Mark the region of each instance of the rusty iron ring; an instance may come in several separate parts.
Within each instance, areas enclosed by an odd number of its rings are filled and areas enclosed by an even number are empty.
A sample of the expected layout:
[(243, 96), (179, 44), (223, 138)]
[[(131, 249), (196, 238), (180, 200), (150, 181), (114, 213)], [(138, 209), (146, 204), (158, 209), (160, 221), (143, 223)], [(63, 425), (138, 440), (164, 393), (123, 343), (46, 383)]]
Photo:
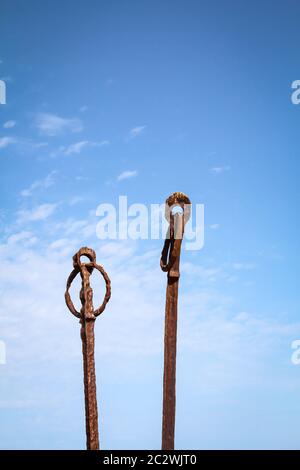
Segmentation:
[[(81, 318), (81, 313), (77, 311), (72, 301), (69, 291), (71, 285), (76, 276), (81, 272), (83, 265), (87, 268), (90, 273), (95, 269), (100, 272), (105, 281), (106, 287), (106, 291), (103, 302), (100, 307), (96, 309), (93, 313), (95, 317), (99, 316), (104, 310), (111, 296), (111, 283), (110, 279), (108, 275), (102, 266), (96, 263), (96, 256), (95, 251), (89, 248), (85, 247), (79, 250), (73, 257), (73, 264), (74, 268), (68, 278), (66, 287), (65, 298), (66, 304), (71, 313), (77, 318)], [(86, 256), (90, 259), (90, 263), (83, 263), (79, 260), (81, 256)]]

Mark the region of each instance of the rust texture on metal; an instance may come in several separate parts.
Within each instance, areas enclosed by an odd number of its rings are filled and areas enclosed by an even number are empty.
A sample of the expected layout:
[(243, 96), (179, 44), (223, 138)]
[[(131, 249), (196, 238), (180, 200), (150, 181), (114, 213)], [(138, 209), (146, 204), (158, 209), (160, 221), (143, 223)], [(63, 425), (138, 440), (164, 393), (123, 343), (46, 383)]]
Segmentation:
[[(67, 281), (67, 286), (65, 294), (65, 299), (67, 306), (72, 314), (76, 317), (80, 319), (83, 360), (84, 383), (85, 403), (86, 429), (86, 441), (88, 450), (99, 450), (98, 417), (96, 387), (95, 360), (94, 359), (94, 326), (96, 318), (103, 312), (111, 295), (111, 285), (109, 277), (101, 265), (96, 264), (96, 255), (95, 251), (87, 247), (82, 247), (73, 257), (73, 269)], [(98, 308), (94, 310), (93, 301), (93, 291), (90, 282), (90, 276), (95, 269), (100, 272), (105, 281), (106, 287), (106, 291), (102, 305)], [(80, 273), (82, 284), (80, 292), (81, 308), (80, 312), (76, 310), (71, 298), (69, 291), (71, 285), (73, 281), (78, 274)], [(84, 256), (87, 257), (90, 262), (84, 262), (80, 259)]]
[[(162, 270), (168, 273), (167, 280), (165, 315), (164, 356), (163, 397), (162, 439), (162, 450), (174, 450), (175, 424), (176, 398), (176, 360), (177, 338), (177, 316), (178, 290), (180, 273), (179, 268), (181, 247), (184, 231), (184, 227), (190, 216), (191, 203), (189, 199), (185, 194), (177, 192), (167, 198), (165, 207), (166, 209), (165, 215), (169, 222), (169, 226), (161, 256), (160, 265)], [(172, 209), (177, 206), (181, 206), (182, 212), (173, 214)]]

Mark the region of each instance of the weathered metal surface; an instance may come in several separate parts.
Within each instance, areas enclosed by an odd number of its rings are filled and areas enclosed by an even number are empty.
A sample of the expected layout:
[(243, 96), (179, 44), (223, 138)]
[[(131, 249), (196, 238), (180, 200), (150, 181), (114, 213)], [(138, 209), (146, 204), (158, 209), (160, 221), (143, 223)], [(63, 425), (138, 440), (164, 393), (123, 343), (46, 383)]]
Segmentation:
[[(86, 429), (86, 444), (88, 450), (99, 450), (98, 416), (96, 389), (96, 381), (94, 351), (94, 325), (96, 317), (104, 311), (105, 307), (111, 296), (111, 284), (108, 276), (103, 267), (96, 263), (96, 256), (95, 251), (87, 247), (82, 247), (73, 257), (73, 269), (67, 281), (67, 287), (65, 295), (66, 305), (74, 316), (80, 319), (83, 360), (84, 383), (85, 403)], [(95, 268), (102, 274), (106, 284), (106, 293), (102, 304), (98, 309), (94, 310), (93, 303), (93, 291), (90, 284), (90, 276)], [(80, 312), (76, 310), (70, 296), (69, 291), (72, 282), (79, 272), (82, 282), (80, 293), (80, 298), (82, 306)], [(81, 261), (81, 256), (86, 256), (90, 261), (86, 263)]]
[[(184, 232), (184, 227), (190, 215), (190, 201), (188, 197), (182, 193), (173, 193), (166, 201), (166, 217), (169, 222), (169, 227), (161, 256), (160, 264), (162, 270), (168, 273), (166, 296), (165, 319), (164, 354), (163, 400), (162, 439), (162, 450), (174, 450), (175, 425), (176, 399), (176, 360), (177, 338), (177, 315), (178, 293), (179, 280), (180, 274), (179, 270), (181, 246)], [(182, 213), (172, 214), (172, 209), (176, 206), (182, 207)]]

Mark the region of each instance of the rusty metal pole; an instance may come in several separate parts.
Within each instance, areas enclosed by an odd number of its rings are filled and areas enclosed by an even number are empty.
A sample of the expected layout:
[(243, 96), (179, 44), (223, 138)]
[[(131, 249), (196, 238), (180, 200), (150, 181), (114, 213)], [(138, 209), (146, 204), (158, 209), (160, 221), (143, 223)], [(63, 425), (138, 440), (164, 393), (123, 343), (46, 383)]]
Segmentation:
[[(67, 281), (67, 287), (65, 295), (65, 299), (67, 306), (73, 315), (80, 319), (83, 360), (84, 383), (85, 403), (86, 429), (86, 444), (88, 450), (99, 450), (98, 417), (96, 387), (96, 381), (94, 351), (94, 326), (97, 316), (101, 314), (110, 298), (111, 294), (110, 279), (102, 266), (96, 264), (96, 256), (95, 251), (87, 247), (82, 247), (73, 257), (73, 269)], [(94, 310), (93, 303), (93, 291), (90, 285), (90, 276), (95, 268), (102, 274), (106, 284), (106, 293), (102, 304), (98, 309)], [(80, 312), (76, 310), (70, 296), (69, 291), (72, 282), (79, 272), (83, 283), (80, 292), (80, 298), (82, 306)], [(86, 263), (81, 261), (81, 256), (86, 256), (90, 261)]]
[[(175, 424), (176, 400), (176, 360), (177, 338), (177, 315), (178, 293), (179, 280), (180, 274), (179, 270), (181, 246), (184, 232), (184, 227), (190, 215), (190, 200), (185, 194), (176, 192), (172, 194), (166, 201), (166, 217), (169, 222), (169, 227), (164, 246), (162, 251), (160, 264), (162, 270), (168, 273), (166, 295), (165, 318), (164, 355), (163, 397), (162, 441), (162, 450), (174, 450)], [(182, 213), (173, 214), (172, 209), (177, 206), (181, 206)]]

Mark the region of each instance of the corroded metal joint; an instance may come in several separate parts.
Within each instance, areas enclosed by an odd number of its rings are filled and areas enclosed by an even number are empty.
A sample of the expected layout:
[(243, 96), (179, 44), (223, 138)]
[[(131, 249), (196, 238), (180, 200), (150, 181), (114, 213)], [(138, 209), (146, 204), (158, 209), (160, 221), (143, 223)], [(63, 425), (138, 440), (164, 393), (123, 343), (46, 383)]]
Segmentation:
[[(82, 247), (73, 257), (73, 266), (74, 268), (67, 281), (67, 286), (65, 294), (65, 299), (67, 307), (73, 315), (81, 320), (95, 320), (104, 310), (111, 296), (111, 282), (104, 268), (96, 263), (96, 255), (95, 251), (87, 247)], [(99, 308), (94, 309), (93, 304), (93, 291), (90, 285), (89, 278), (95, 268), (100, 273), (104, 279), (106, 286), (106, 290), (103, 302)], [(77, 311), (74, 305), (69, 292), (72, 282), (79, 273), (82, 280), (82, 285), (80, 293), (80, 298), (82, 305), (81, 312)], [(89, 260), (89, 262), (81, 262), (81, 256), (86, 256)]]
[[(179, 278), (179, 260), (182, 240), (185, 226), (189, 219), (191, 214), (191, 201), (183, 192), (175, 192), (166, 199), (165, 206), (165, 216), (169, 224), (169, 226), (161, 256), (160, 263), (162, 271), (167, 272), (170, 277)], [(172, 211), (177, 206), (181, 207), (183, 213), (177, 213), (174, 215)]]
[(181, 207), (183, 211), (184, 221), (185, 225), (186, 224), (190, 217), (191, 211), (191, 202), (187, 195), (181, 192), (174, 192), (166, 199), (165, 204), (165, 216), (168, 222), (170, 222), (174, 216), (171, 211), (177, 206)]

